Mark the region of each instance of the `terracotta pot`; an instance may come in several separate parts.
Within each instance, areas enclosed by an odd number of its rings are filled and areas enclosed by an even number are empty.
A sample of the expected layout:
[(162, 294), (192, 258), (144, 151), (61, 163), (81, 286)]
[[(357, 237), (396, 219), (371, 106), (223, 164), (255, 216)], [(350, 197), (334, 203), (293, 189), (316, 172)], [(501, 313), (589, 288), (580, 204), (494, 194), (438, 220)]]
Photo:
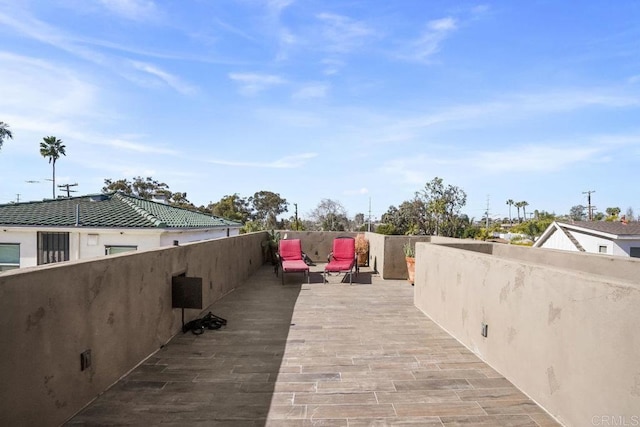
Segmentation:
[(408, 270), (408, 281), (412, 284), (414, 284), (415, 274), (415, 258), (411, 257), (406, 257), (407, 268)]
[(358, 253), (357, 256), (357, 262), (358, 266), (365, 266), (367, 265), (367, 261), (368, 255), (367, 253)]

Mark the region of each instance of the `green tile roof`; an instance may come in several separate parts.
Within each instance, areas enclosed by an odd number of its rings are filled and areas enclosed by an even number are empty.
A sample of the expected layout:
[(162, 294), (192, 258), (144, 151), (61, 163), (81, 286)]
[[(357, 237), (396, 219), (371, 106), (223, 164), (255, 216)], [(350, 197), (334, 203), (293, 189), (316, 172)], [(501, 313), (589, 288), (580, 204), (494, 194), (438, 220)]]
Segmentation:
[(81, 227), (114, 228), (212, 228), (240, 227), (240, 223), (222, 218), (135, 197), (118, 192), (44, 201), (0, 205), (0, 226), (44, 226), (65, 227), (76, 226), (76, 220)]

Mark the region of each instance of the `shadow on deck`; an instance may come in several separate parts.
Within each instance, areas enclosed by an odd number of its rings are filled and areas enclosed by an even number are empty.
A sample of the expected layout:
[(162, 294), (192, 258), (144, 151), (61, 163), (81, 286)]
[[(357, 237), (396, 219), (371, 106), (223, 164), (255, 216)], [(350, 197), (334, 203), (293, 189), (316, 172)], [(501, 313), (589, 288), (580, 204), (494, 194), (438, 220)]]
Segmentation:
[(384, 280), (364, 268), (351, 286), (335, 275), (329, 276), (327, 285), (322, 283), (322, 264), (312, 268), (310, 284), (303, 283), (303, 275), (288, 274), (283, 286), (271, 267), (265, 266), (240, 287), (208, 308), (215, 314), (228, 320), (228, 325), (218, 330), (206, 330), (203, 335), (180, 334), (70, 420), (66, 425), (132, 425), (275, 426), (385, 426), (390, 425), (443, 426), (474, 425), (499, 426), (557, 426), (554, 420), (510, 383), (430, 320), (413, 305), (413, 288), (405, 281)]

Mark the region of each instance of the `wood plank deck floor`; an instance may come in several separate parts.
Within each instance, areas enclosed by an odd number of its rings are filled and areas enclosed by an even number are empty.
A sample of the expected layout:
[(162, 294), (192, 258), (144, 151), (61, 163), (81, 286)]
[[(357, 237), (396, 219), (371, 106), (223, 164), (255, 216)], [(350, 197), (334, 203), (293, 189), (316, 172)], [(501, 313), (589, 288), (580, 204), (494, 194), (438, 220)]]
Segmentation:
[(333, 274), (323, 285), (320, 265), (312, 268), (310, 285), (300, 274), (287, 274), (284, 287), (268, 266), (264, 267), (239, 288), (210, 307), (211, 312), (228, 320), (228, 325), (218, 330), (206, 330), (203, 335), (178, 334), (165, 346), (69, 421), (66, 425), (92, 425), (245, 426), (293, 427), (302, 426), (555, 426), (559, 424), (509, 382), (430, 320), (413, 305), (413, 288), (405, 281), (383, 280), (364, 268), (351, 286)]

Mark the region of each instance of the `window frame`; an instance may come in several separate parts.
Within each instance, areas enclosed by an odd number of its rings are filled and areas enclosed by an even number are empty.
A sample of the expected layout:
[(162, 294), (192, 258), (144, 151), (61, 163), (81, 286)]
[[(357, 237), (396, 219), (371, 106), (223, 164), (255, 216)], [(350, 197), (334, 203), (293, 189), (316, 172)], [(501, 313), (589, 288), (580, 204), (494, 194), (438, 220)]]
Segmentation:
[(42, 265), (66, 261), (70, 260), (70, 232), (45, 232), (37, 231), (37, 265)]
[(4, 262), (0, 258), (0, 273), (2, 272), (20, 268), (20, 243), (10, 243), (0, 242), (0, 247), (17, 247), (17, 262)]
[[(138, 247), (137, 245), (105, 245), (105, 255), (114, 255), (124, 253), (137, 251)], [(124, 250), (118, 251), (115, 253), (110, 253), (110, 249), (111, 249), (114, 248), (128, 249), (129, 250)]]

